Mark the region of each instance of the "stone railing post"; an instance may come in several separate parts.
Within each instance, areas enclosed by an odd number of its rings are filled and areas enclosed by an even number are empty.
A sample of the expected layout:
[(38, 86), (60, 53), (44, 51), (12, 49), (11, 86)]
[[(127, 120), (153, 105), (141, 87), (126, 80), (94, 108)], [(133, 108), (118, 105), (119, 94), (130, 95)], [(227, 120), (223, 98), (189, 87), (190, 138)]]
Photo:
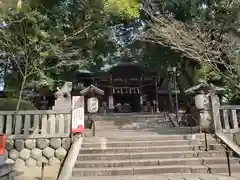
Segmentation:
[(211, 113), (213, 124), (215, 126), (213, 126), (215, 133), (221, 131), (222, 129), (221, 123), (220, 112), (220, 103), (219, 98), (215, 93), (211, 93), (211, 95), (209, 97), (210, 103), (210, 107)]

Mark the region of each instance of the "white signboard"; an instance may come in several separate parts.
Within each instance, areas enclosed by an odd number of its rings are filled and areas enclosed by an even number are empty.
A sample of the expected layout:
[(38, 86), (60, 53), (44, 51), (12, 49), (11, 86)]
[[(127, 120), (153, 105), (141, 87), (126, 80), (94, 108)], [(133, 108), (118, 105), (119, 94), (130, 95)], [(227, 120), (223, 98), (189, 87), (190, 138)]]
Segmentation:
[(143, 96), (140, 96), (140, 105), (143, 105)]
[(89, 98), (87, 102), (87, 109), (89, 113), (96, 113), (97, 112), (99, 107), (99, 103), (97, 98), (93, 97), (94, 98)]
[(109, 96), (108, 101), (108, 106), (110, 107), (107, 107), (111, 110), (115, 108), (114, 105), (114, 101), (113, 96)]
[(75, 133), (82, 133), (84, 130), (84, 96), (73, 96), (72, 99), (72, 132)]

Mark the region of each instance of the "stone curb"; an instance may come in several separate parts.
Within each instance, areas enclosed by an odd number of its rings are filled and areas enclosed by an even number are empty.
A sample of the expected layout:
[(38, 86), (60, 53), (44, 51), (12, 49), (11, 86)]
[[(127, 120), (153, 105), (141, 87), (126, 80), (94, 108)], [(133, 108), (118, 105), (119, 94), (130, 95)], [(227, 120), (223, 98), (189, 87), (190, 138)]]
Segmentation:
[(59, 176), (58, 179), (59, 180), (69, 180), (72, 176), (72, 171), (74, 167), (78, 157), (79, 153), (80, 150), (82, 145), (83, 139), (82, 137), (81, 137), (74, 140), (70, 149), (66, 158), (66, 159)]
[(0, 167), (0, 180), (4, 179), (8, 179), (10, 175), (10, 174), (12, 171), (12, 165), (6, 164), (2, 165)]

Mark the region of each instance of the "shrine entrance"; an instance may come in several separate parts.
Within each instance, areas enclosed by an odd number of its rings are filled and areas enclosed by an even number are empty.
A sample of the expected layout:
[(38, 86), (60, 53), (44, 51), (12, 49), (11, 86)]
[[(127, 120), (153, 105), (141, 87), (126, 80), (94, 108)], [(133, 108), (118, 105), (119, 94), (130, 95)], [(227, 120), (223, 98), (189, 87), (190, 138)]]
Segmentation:
[[(115, 93), (114, 98), (116, 105), (116, 112), (139, 112), (141, 111), (140, 102), (140, 96), (136, 94), (116, 94)], [(121, 104), (121, 108), (118, 108), (118, 106), (120, 106)]]
[(157, 91), (156, 84), (157, 86), (158, 76), (156, 73), (147, 71), (147, 69), (143, 69), (139, 64), (131, 63), (121, 63), (117, 65), (112, 67), (105, 71), (98, 74), (99, 81), (98, 82), (99, 87), (105, 91), (105, 101), (108, 106), (108, 110), (111, 112), (121, 112), (125, 113), (136, 112), (141, 112), (145, 111), (147, 112), (151, 112), (151, 109), (156, 109), (157, 112), (160, 109), (156, 108), (150, 107), (153, 101), (156, 101), (155, 106), (158, 107)]
[(154, 72), (148, 71), (148, 69), (143, 69), (139, 64), (132, 62), (122, 62), (112, 66), (107, 66), (100, 71), (94, 74), (88, 73), (88, 77), (81, 75), (81, 81), (79, 77), (77, 82), (81, 82), (85, 85), (88, 80), (97, 87), (104, 90), (104, 96), (100, 100), (100, 106), (108, 112), (159, 112), (159, 101), (158, 90), (157, 85), (164, 80), (161, 74)]

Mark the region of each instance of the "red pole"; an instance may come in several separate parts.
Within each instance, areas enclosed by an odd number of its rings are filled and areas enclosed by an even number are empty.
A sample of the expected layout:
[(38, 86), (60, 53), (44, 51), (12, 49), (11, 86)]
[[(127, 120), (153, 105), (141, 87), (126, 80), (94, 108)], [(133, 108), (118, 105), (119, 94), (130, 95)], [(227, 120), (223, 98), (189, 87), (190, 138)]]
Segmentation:
[(7, 138), (6, 134), (0, 134), (0, 155), (4, 155), (5, 154), (6, 144), (6, 136)]

